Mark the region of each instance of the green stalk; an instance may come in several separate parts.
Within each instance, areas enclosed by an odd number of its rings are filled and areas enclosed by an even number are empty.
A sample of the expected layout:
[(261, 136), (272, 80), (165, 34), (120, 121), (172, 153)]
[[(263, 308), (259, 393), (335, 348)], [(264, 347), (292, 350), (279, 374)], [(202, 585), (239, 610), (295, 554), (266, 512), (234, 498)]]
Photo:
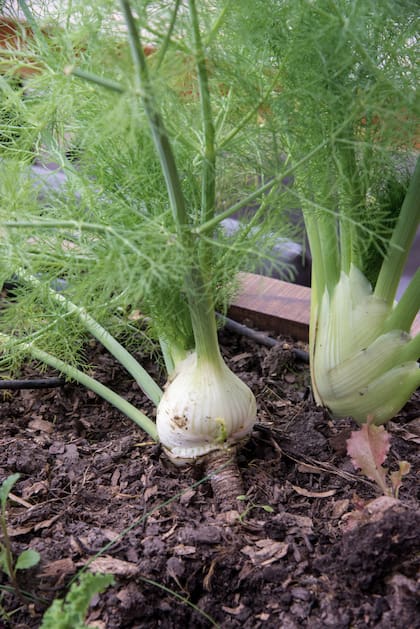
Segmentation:
[(118, 93), (125, 93), (125, 88), (117, 82), (107, 78), (99, 76), (87, 71), (71, 66), (69, 66), (64, 69), (64, 73), (67, 75), (72, 75), (98, 85), (105, 88)]
[(159, 341), (165, 365), (166, 370), (169, 377), (170, 377), (176, 369), (176, 366), (188, 356), (188, 351), (178, 346), (174, 342), (168, 343), (165, 339), (161, 337)]
[(208, 221), (197, 227), (192, 230), (193, 234), (201, 235), (213, 231), (224, 219), (228, 218), (236, 212), (251, 203), (276, 184), (280, 183), (283, 179), (296, 173), (297, 168), (303, 165), (313, 157), (326, 145), (327, 141), (324, 141), (309, 152), (292, 166), (275, 176), (269, 181), (261, 186), (255, 191), (225, 210), (219, 213)]
[(82, 308), (77, 306), (62, 296), (57, 294), (52, 297), (64, 305), (68, 312), (75, 313), (83, 323), (84, 327), (110, 352), (135, 380), (140, 388), (151, 401), (157, 406), (163, 394), (162, 390), (146, 371), (130, 353), (104, 328), (96, 321)]
[(48, 48), (47, 41), (46, 37), (39, 26), (27, 4), (25, 0), (18, 0), (18, 4), (20, 7), (28, 24), (36, 37), (37, 42), (42, 48), (44, 53), (48, 52)]
[[(78, 382), (98, 395), (107, 401), (133, 421), (149, 435), (155, 441), (159, 441), (155, 424), (145, 415), (133, 405), (122, 397), (101, 383), (81, 371), (58, 358), (38, 348), (31, 343), (23, 343), (22, 345), (29, 351), (33, 358), (46, 364), (63, 373), (70, 378)], [(5, 335), (0, 335), (4, 339)]]
[[(188, 228), (188, 215), (186, 210), (184, 197), (173, 151), (154, 97), (145, 57), (130, 4), (127, 0), (120, 0), (128, 30), (128, 34), (132, 56), (136, 71), (138, 85), (155, 146), (164, 176), (172, 210), (181, 243), (186, 246), (187, 251), (191, 251), (194, 259), (195, 245)], [(205, 359), (220, 362), (214, 307), (210, 293), (197, 262), (192, 262), (190, 268), (185, 277), (185, 285), (196, 346), (198, 360)], [(207, 77), (203, 53), (198, 51), (199, 74), (201, 78), (200, 88), (203, 92), (202, 111), (206, 142), (209, 145), (207, 159), (203, 167), (203, 184), (204, 214), (213, 210), (214, 204), (214, 167), (211, 162), (214, 158), (214, 138), (209, 97), (204, 94), (208, 90)], [(194, 1), (190, 5), (192, 20), (197, 19)]]
[[(309, 192), (303, 194), (301, 200), (303, 211), (303, 215), (310, 246), (317, 253), (312, 255), (316, 265), (312, 275), (317, 284), (316, 291), (319, 298), (321, 298), (325, 288), (332, 294), (340, 276), (340, 260), (338, 238), (338, 218), (335, 212), (324, 211), (323, 209), (314, 211), (310, 204), (311, 192), (311, 181), (309, 178)], [(297, 176), (296, 180), (298, 189), (308, 190), (308, 173), (303, 173)], [(309, 202), (305, 198), (305, 194), (309, 194)], [(327, 199), (327, 190), (324, 190), (324, 194)], [(302, 184), (299, 186), (299, 179)]]
[(159, 157), (169, 197), (171, 207), (181, 240), (185, 241), (184, 228), (188, 223), (188, 218), (185, 206), (185, 201), (174, 156), (163, 122), (153, 97), (153, 92), (147, 66), (146, 59), (134, 17), (128, 0), (120, 0), (121, 5), (128, 31), (128, 37), (133, 61), (135, 68), (139, 92), (142, 99), (155, 147)]
[[(199, 90), (202, 126), (203, 128), (204, 150), (201, 177), (201, 224), (214, 218), (215, 207), (216, 185), (216, 166), (215, 133), (212, 112), (206, 59), (201, 37), (197, 9), (195, 0), (189, 0), (189, 8), (192, 25)], [(212, 258), (212, 249), (207, 241), (201, 240), (199, 244), (200, 266), (206, 270), (211, 268)], [(206, 316), (206, 320), (212, 317), (214, 323), (214, 307), (210, 308), (203, 305), (203, 310), (208, 312), (207, 316), (204, 312), (200, 312), (200, 316)], [(193, 329), (197, 328), (198, 322), (194, 325), (194, 320), (200, 317), (192, 316)], [(212, 335), (212, 342), (217, 342), (217, 336)], [(200, 338), (201, 333), (195, 330)], [(209, 303), (213, 300), (208, 296)]]
[(221, 10), (218, 16), (210, 29), (208, 34), (206, 38), (205, 44), (208, 46), (217, 34), (221, 27), (225, 18), (226, 14), (230, 7), (232, 0), (226, 0), (225, 6)]
[(246, 114), (243, 117), (239, 122), (219, 143), (219, 150), (225, 147), (246, 125), (254, 117), (255, 117), (259, 110), (262, 106), (267, 100), (267, 98), (271, 95), (273, 90), (278, 84), (279, 77), (281, 76), (281, 70), (276, 72), (273, 80), (262, 97), (256, 105)]
[(202, 223), (211, 220), (214, 214), (215, 202), (215, 180), (216, 160), (215, 145), (214, 141), (215, 135), (211, 106), (206, 60), (201, 37), (197, 11), (195, 0), (189, 0), (189, 6), (192, 24), (195, 49), (195, 54), (198, 76), (199, 89), (204, 141), (204, 161), (202, 171)]
[(196, 285), (196, 296), (193, 304), (190, 304), (191, 319), (194, 335), (196, 354), (197, 352), (197, 364), (204, 362), (210, 363), (217, 369), (221, 362), (221, 357), (218, 340), (214, 303), (209, 290), (203, 283), (201, 277), (197, 276), (196, 281), (192, 275), (191, 280), (191, 285)]
[(399, 301), (394, 307), (386, 322), (384, 330), (386, 332), (395, 329), (400, 329), (409, 332), (413, 322), (420, 308), (420, 267), (414, 275)]
[(179, 7), (180, 3), (180, 0), (176, 0), (174, 8), (172, 14), (169, 26), (164, 38), (159, 49), (157, 61), (156, 66), (156, 71), (160, 68), (170, 44), (172, 33), (175, 25)]
[[(401, 353), (401, 357), (402, 361), (408, 362), (413, 361), (417, 362), (420, 357), (420, 332), (415, 337), (408, 342), (406, 346), (402, 349)], [(420, 366), (419, 369), (420, 372)]]
[(374, 291), (375, 296), (383, 300), (391, 306), (393, 302), (403, 270), (420, 222), (420, 157), (419, 157), (413, 174), (395, 227), (389, 244), (386, 258), (384, 260), (380, 270)]
[[(52, 298), (63, 306), (67, 312), (75, 314), (83, 324), (87, 331), (91, 333), (124, 367), (133, 377), (141, 389), (152, 402), (157, 406), (162, 396), (163, 392), (146, 371), (128, 351), (104, 328), (92, 317), (88, 313), (85, 309), (76, 305), (63, 295), (49, 288), (49, 293)], [(41, 283), (36, 277), (29, 275), (24, 272), (19, 272), (19, 277), (35, 285), (41, 285)]]

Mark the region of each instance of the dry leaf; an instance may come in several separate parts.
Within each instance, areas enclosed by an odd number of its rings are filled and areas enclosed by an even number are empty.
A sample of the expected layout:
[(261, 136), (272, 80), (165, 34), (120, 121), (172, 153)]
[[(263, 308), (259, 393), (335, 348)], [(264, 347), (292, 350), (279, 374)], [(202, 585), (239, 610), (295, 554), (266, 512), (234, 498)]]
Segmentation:
[(158, 493), (158, 487), (157, 485), (153, 485), (149, 487), (148, 487), (144, 490), (143, 497), (144, 501), (146, 502), (152, 497)]
[(327, 490), (323, 492), (318, 492), (310, 491), (292, 484), (292, 488), (300, 495), (307, 497), (320, 498), (324, 498), (333, 496), (336, 492), (336, 490)]
[(179, 544), (175, 546), (173, 550), (175, 555), (184, 556), (191, 555), (195, 554), (196, 550), (196, 547), (182, 544)]
[(242, 613), (245, 608), (245, 607), (242, 602), (237, 607), (233, 608), (225, 606), (222, 606), (222, 609), (228, 614), (236, 616)]
[(324, 470), (318, 467), (309, 464), (303, 463), (302, 463), (297, 466), (297, 471), (301, 473), (318, 474), (322, 473)]
[(39, 418), (36, 418), (29, 422), (28, 427), (30, 429), (34, 431), (38, 431), (43, 432), (49, 434), (53, 433), (55, 428), (53, 423), (50, 422)]
[(246, 546), (241, 549), (241, 552), (249, 557), (254, 565), (263, 566), (269, 565), (277, 561), (286, 555), (288, 551), (289, 545), (288, 543), (275, 541), (268, 539), (263, 539), (256, 542), (255, 546)]
[(42, 577), (55, 577), (57, 578), (76, 573), (76, 567), (71, 557), (61, 559), (51, 562), (44, 567), (42, 573), (39, 575)]
[(29, 486), (24, 487), (22, 494), (22, 498), (28, 498), (34, 495), (39, 494), (45, 494), (48, 490), (48, 485), (46, 481), (37, 481)]
[(28, 526), (20, 526), (8, 527), (7, 532), (9, 537), (15, 537), (23, 535), (25, 535), (30, 532), (34, 529), (34, 525), (30, 525)]
[(93, 573), (110, 574), (127, 577), (131, 577), (136, 575), (140, 572), (138, 566), (134, 563), (122, 560), (109, 556), (101, 556), (89, 563), (88, 569)]
[(388, 425), (391, 432), (396, 434), (405, 441), (409, 441), (420, 445), (420, 418), (412, 421), (404, 425), (399, 425), (392, 422)]
[(248, 352), (243, 352), (245, 353), (236, 354), (238, 355), (232, 357), (231, 360), (233, 362), (238, 362), (242, 360), (245, 360), (249, 358), (252, 358), (253, 355), (252, 354)]
[(345, 523), (345, 531), (353, 530), (356, 526), (370, 522), (376, 522), (382, 519), (386, 511), (391, 508), (399, 507), (401, 503), (399, 500), (393, 497), (383, 495), (367, 503), (362, 509), (358, 509), (344, 514), (342, 519)]
[(295, 527), (299, 529), (303, 533), (308, 535), (313, 532), (313, 522), (311, 518), (307, 516), (303, 516), (287, 512), (283, 512), (285, 513), (281, 513), (281, 520), (286, 526), (291, 528)]
[(29, 509), (29, 508), (33, 507), (33, 505), (20, 497), (11, 492), (7, 495), (10, 501), (25, 507)]
[(47, 520), (45, 520), (35, 524), (33, 528), (34, 528), (34, 531), (37, 531), (41, 529), (50, 527), (52, 524), (62, 517), (62, 513), (60, 513), (55, 516)]
[(348, 510), (350, 502), (350, 500), (346, 498), (347, 499), (342, 499), (335, 501), (333, 505), (331, 514), (331, 518), (336, 519), (340, 519)]
[(182, 495), (180, 499), (180, 503), (183, 505), (188, 505), (192, 498), (196, 495), (196, 491), (192, 489), (188, 489), (190, 490), (186, 490)]

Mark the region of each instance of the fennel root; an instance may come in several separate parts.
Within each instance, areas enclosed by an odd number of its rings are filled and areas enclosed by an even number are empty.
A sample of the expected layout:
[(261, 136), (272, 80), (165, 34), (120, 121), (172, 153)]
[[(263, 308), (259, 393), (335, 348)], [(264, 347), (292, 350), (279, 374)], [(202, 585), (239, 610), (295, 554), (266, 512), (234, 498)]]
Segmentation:
[(205, 456), (204, 461), (206, 475), (210, 477), (214, 500), (219, 511), (227, 511), (231, 510), (242, 511), (245, 506), (237, 498), (244, 493), (242, 478), (237, 461), (236, 448), (232, 448), (228, 450), (216, 450), (211, 452)]

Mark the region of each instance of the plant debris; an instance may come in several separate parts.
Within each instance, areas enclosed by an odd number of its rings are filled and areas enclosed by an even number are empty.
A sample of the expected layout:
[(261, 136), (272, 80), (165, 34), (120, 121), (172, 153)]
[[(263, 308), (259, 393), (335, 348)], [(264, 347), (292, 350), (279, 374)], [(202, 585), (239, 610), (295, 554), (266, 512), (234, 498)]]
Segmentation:
[[(275, 378), (266, 367), (270, 349), (242, 336), (220, 332), (224, 356), (230, 366), (256, 393), (259, 404), (259, 423), (238, 456), (247, 505), (253, 506), (244, 516), (234, 509), (222, 512), (214, 503), (210, 481), (202, 482), (197, 468), (176, 469), (141, 430), (96, 396), (71, 382), (56, 390), (15, 391), (4, 395), (1, 407), (0, 471), (2, 479), (15, 472), (21, 473), (8, 509), (8, 524), (15, 554), (30, 546), (41, 554), (41, 563), (20, 576), (21, 589), (33, 597), (26, 607), (21, 605), (11, 590), (3, 590), (1, 628), (38, 629), (44, 612), (54, 598), (63, 598), (75, 573), (83, 567), (113, 573), (116, 583), (92, 601), (88, 614), (89, 623), (108, 629), (178, 628), (183, 627), (236, 629), (320, 628), (355, 629), (417, 626), (417, 594), (419, 501), (415, 472), (419, 461), (418, 444), (407, 437), (404, 417), (420, 416), (420, 396), (418, 392), (389, 427), (392, 439), (386, 466), (397, 471), (399, 459), (410, 461), (411, 471), (404, 479), (397, 502), (393, 497), (385, 509), (374, 506), (380, 492), (373, 482), (356, 473), (344, 449), (333, 446), (357, 427), (350, 419), (332, 421), (308, 399), (309, 368), (297, 360), (278, 361)], [(128, 375), (94, 343), (88, 361), (94, 365), (97, 377), (147, 413), (152, 413), (149, 404)], [(37, 370), (29, 364), (24, 377), (31, 378)], [(3, 588), (9, 585), (6, 575), (1, 575)], [(288, 339), (277, 339), (301, 350)]]

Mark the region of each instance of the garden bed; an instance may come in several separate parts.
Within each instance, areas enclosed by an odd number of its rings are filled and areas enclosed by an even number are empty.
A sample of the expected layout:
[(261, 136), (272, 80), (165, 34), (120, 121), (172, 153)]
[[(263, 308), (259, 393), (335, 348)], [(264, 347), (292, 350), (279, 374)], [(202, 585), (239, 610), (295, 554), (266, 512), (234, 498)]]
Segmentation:
[[(24, 607), (14, 595), (3, 591), (1, 627), (33, 629), (40, 626), (43, 610), (55, 597), (63, 596), (72, 577), (107, 544), (108, 547), (90, 568), (115, 573), (116, 584), (94, 599), (89, 611), (89, 623), (105, 629), (168, 627), (270, 628), (316, 628), (415, 627), (419, 539), (418, 471), (420, 431), (420, 393), (416, 394), (390, 425), (392, 444), (388, 464), (396, 470), (398, 460), (408, 460), (412, 467), (400, 490), (401, 502), (380, 515), (368, 513), (378, 492), (374, 485), (355, 471), (345, 451), (347, 438), (355, 425), (349, 420), (332, 421), (310, 399), (308, 366), (295, 360), (291, 348), (305, 349), (303, 342), (293, 345), (290, 338), (279, 337), (280, 345), (269, 349), (241, 336), (222, 331), (220, 335), (224, 355), (230, 367), (254, 389), (259, 405), (258, 424), (238, 457), (246, 491), (245, 514), (216, 511), (209, 482), (200, 482), (202, 469), (174, 467), (135, 425), (89, 391), (70, 383), (59, 389), (2, 393), (1, 478), (15, 472), (22, 473), (8, 510), (8, 521), (15, 554), (30, 546), (41, 553), (40, 565), (21, 575), (21, 587), (34, 598)], [(98, 379), (150, 414), (152, 408), (123, 370), (93, 342), (88, 356)], [(28, 365), (25, 378), (40, 374)]]

